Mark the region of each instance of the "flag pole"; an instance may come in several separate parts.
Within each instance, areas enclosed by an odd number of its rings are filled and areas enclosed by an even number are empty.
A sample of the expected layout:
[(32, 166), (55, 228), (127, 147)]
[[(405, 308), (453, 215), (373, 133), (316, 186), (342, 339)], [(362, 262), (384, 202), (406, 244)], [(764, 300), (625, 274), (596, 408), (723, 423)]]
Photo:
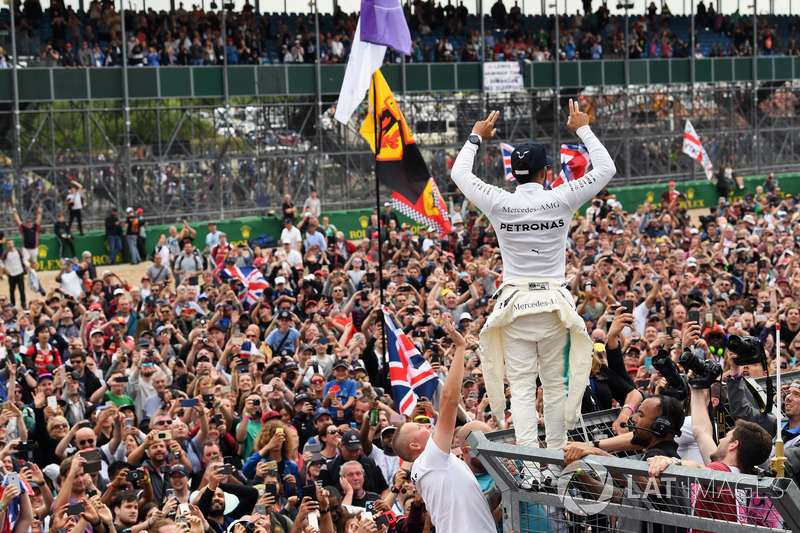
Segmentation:
[[(385, 321), (387, 318), (383, 311), (384, 299), (383, 273), (382, 250), (382, 233), (380, 209), (381, 205), (380, 198), (380, 183), (377, 172), (377, 156), (380, 150), (379, 141), (380, 120), (377, 114), (377, 98), (376, 72), (372, 76), (372, 100), (368, 105), (372, 105), (372, 110), (375, 134), (375, 148), (374, 152), (376, 157), (375, 182), (376, 190), (376, 210), (378, 213), (377, 225), (378, 229), (378, 271), (379, 293), (380, 302), (378, 307), (381, 314), (381, 318)], [(382, 351), (381, 355), (383, 359), (384, 378), (386, 386), (391, 396), (391, 385), (388, 356), (387, 344), (386, 325), (384, 321), (381, 328), (382, 334)]]

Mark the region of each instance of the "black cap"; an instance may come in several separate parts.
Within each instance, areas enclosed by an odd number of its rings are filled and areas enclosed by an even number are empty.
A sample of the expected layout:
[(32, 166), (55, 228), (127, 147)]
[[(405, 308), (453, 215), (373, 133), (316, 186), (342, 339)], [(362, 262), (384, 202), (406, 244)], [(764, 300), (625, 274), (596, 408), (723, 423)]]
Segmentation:
[(278, 313), (277, 319), (291, 319), (291, 314), (288, 310), (283, 310)]
[[(545, 147), (541, 144), (536, 142), (530, 141), (517, 146), (511, 156), (511, 160), (512, 172), (515, 177), (531, 178), (544, 167), (553, 163), (553, 158), (547, 155)], [(517, 169), (516, 167), (518, 162), (522, 162), (527, 169)]]
[(341, 443), (347, 451), (352, 451), (361, 450), (362, 446), (359, 432), (353, 430), (345, 432), (342, 438)]
[(152, 295), (149, 295), (145, 298), (144, 303), (147, 304), (153, 304), (157, 303), (157, 302), (156, 298)]
[(349, 366), (346, 361), (342, 360), (339, 360), (333, 363), (332, 369), (335, 369), (339, 367), (342, 367), (349, 370)]

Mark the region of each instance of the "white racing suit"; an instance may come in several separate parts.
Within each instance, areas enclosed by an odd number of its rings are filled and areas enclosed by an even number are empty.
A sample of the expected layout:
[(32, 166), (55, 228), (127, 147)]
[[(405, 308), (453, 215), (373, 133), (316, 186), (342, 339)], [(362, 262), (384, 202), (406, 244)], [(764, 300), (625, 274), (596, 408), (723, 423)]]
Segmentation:
[[(497, 235), (503, 260), (505, 282), (495, 307), (481, 334), (483, 353), (484, 375), (492, 411), (499, 414), (504, 412), (503, 371), (509, 379), (511, 399), (518, 444), (538, 447), (535, 380), (538, 375), (542, 381), (544, 392), (544, 409), (548, 448), (562, 448), (566, 443), (566, 429), (572, 429), (577, 420), (580, 403), (591, 366), (591, 344), (582, 321), (575, 311), (572, 297), (563, 286), (565, 274), (565, 259), (569, 224), (576, 211), (599, 192), (615, 174), (616, 170), (609, 154), (587, 125), (576, 131), (589, 152), (593, 169), (579, 180), (569, 182), (553, 190), (546, 190), (538, 183), (519, 184), (513, 194), (485, 183), (472, 173), (473, 162), (479, 147), (470, 142), (465, 143), (454, 164), (451, 177), (464, 195), (488, 217)], [(574, 394), (567, 396), (568, 383), (573, 383)]]
[[(537, 390), (536, 381), (537, 376), (541, 379), (544, 396), (544, 416), (548, 448), (560, 448), (566, 445), (566, 430), (573, 428), (578, 418), (587, 380), (591, 371), (593, 343), (586, 330), (585, 323), (576, 312), (572, 296), (562, 281), (538, 278), (519, 278), (503, 284), (496, 294), (497, 302), (481, 333), (482, 365), (486, 389), (494, 413), (502, 413), (505, 406), (503, 377), (507, 374), (512, 396), (511, 406), (518, 444), (538, 447), (538, 415), (536, 407)], [(569, 383), (578, 384), (570, 390)]]

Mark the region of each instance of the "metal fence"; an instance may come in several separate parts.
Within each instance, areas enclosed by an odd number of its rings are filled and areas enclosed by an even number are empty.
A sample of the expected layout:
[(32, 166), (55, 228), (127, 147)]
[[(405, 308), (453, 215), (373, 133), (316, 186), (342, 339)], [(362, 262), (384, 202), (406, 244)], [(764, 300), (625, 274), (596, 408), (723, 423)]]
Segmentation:
[[(503, 524), (506, 532), (525, 533), (543, 531), (576, 532), (580, 531), (655, 532), (692, 528), (704, 531), (800, 531), (800, 490), (791, 480), (726, 473), (690, 468), (670, 467), (660, 476), (669, 498), (655, 498), (647, 492), (658, 488), (644, 479), (648, 477), (648, 464), (638, 459), (639, 452), (618, 452), (611, 458), (593, 456), (566, 469), (560, 451), (517, 446), (513, 428), (484, 435), (475, 431), (468, 439), (474, 456), (478, 456), (503, 492)], [(569, 440), (580, 442), (614, 436), (612, 425), (621, 410), (613, 409), (583, 415), (583, 420), (568, 435)], [(717, 520), (693, 516), (691, 512), (699, 498)], [(713, 490), (732, 497), (735, 505), (722, 505), (722, 498), (712, 498)], [(781, 383), (787, 384), (800, 377), (800, 371), (781, 374)], [(774, 375), (755, 379), (758, 385), (765, 389), (767, 380), (777, 381)], [(576, 474), (578, 468), (595, 473), (591, 481)], [(726, 432), (733, 420), (725, 402)], [(540, 446), (545, 446), (545, 430), (540, 426), (539, 435)], [(522, 490), (519, 485), (524, 480), (536, 490)]]
[[(800, 531), (800, 489), (790, 480), (672, 466), (667, 467), (656, 481), (649, 478), (647, 462), (630, 458), (592, 456), (566, 466), (561, 451), (511, 445), (513, 430), (485, 434), (475, 431), (468, 438), (471, 456), (478, 457), (502, 493), (503, 528), (506, 533), (561, 532), (617, 532), (621, 533), (699, 531), (727, 532), (734, 531)], [(520, 488), (522, 480), (534, 489)]]

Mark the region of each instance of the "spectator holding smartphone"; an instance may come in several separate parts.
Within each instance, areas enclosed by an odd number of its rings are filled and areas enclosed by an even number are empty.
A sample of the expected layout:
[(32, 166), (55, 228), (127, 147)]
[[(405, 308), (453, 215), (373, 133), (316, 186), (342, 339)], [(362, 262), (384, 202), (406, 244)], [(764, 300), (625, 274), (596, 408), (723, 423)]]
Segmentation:
[(411, 479), (424, 500), (439, 533), (458, 533), (466, 531), (494, 531), (496, 527), (489, 506), (475, 477), (465, 463), (450, 453), (461, 396), (466, 341), (456, 329), (450, 315), (446, 313), (443, 317), (445, 333), (454, 341), (456, 348), (450, 370), (441, 393), (438, 421), (434, 432), (430, 425), (411, 422), (404, 423), (396, 431), (391, 446), (401, 459), (414, 463), (411, 472)]

